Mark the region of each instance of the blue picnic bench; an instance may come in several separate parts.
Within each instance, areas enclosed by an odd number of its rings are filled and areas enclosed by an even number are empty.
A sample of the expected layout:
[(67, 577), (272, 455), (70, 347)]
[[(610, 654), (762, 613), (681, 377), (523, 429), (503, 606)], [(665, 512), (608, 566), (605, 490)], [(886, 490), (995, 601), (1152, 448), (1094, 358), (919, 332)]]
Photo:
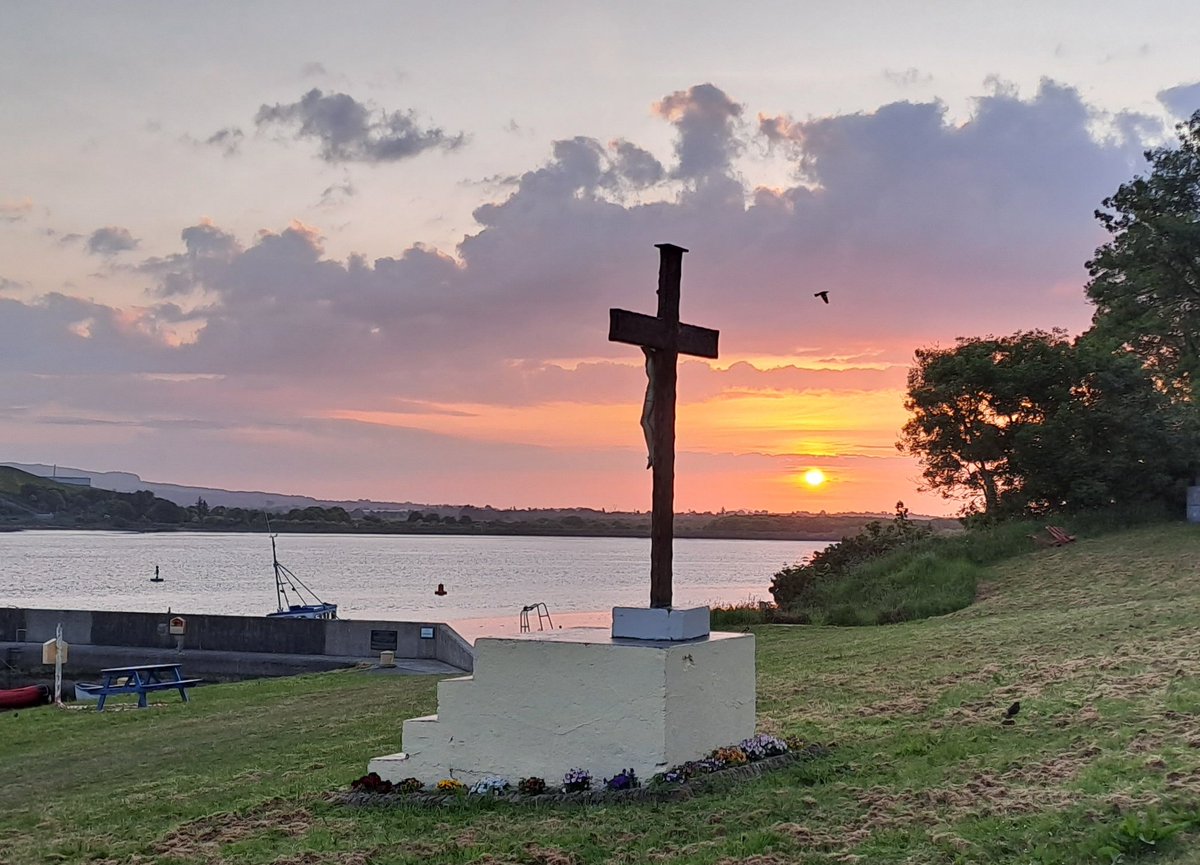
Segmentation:
[(201, 683), (200, 679), (186, 679), (182, 677), (181, 663), (162, 663), (155, 664), (109, 668), (101, 670), (104, 680), (98, 692), (98, 711), (103, 711), (107, 697), (126, 694), (138, 694), (138, 707), (143, 708), (148, 705), (148, 695), (153, 692), (168, 690), (178, 690), (183, 701), (188, 703), (187, 688)]

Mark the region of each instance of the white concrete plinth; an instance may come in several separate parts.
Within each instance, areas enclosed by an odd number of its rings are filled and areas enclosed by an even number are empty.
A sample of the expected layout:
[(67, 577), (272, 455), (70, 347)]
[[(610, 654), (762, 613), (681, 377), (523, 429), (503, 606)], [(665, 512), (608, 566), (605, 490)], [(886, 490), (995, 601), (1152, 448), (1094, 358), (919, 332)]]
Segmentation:
[(702, 757), (716, 747), (735, 743), (753, 734), (755, 723), (755, 642), (752, 634), (715, 633), (692, 642), (613, 639), (606, 629), (582, 628), (529, 636), (477, 639), (474, 675), (438, 682), (438, 714), (404, 721), (401, 753), (371, 759), (368, 769), (393, 782), (413, 776), (428, 784), (451, 777), (468, 784), (487, 776), (502, 776), (514, 784), (522, 777), (537, 776), (556, 786), (566, 771), (577, 766), (589, 770), (597, 781), (631, 767), (643, 780), (673, 765)]
[(664, 640), (676, 641), (697, 639), (708, 636), (710, 632), (710, 609), (706, 606), (694, 608), (638, 608), (614, 607), (612, 611), (612, 637), (621, 639)]

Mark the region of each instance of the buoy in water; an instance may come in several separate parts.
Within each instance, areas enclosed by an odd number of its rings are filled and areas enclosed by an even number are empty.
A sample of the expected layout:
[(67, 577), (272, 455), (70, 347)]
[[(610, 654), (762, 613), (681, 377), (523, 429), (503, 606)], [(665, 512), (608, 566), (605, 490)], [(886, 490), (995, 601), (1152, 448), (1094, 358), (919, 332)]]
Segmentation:
[(445, 596), (447, 593), (443, 583), (439, 583), (435, 591), (435, 595), (440, 596)]

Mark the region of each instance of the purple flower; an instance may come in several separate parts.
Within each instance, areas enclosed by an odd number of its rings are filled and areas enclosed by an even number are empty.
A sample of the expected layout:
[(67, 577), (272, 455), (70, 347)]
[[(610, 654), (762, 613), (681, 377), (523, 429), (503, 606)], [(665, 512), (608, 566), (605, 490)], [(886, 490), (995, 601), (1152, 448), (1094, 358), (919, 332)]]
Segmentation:
[(749, 760), (755, 761), (783, 754), (788, 752), (788, 746), (779, 738), (765, 734), (758, 734), (740, 742), (738, 746), (746, 755)]
[(562, 786), (563, 792), (575, 792), (584, 791), (590, 789), (592, 785), (592, 776), (586, 770), (579, 768), (572, 768), (564, 776)]
[(623, 770), (611, 778), (604, 782), (606, 788), (610, 790), (624, 790), (631, 789), (641, 786), (633, 768)]

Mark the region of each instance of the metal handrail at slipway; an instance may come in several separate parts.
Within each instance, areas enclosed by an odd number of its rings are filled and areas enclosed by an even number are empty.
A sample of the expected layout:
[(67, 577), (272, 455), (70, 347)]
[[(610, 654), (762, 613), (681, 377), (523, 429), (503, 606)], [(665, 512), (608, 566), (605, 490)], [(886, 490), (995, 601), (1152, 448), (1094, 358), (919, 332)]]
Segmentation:
[(529, 612), (536, 611), (538, 615), (539, 625), (539, 631), (544, 630), (542, 622), (544, 618), (548, 622), (551, 629), (553, 630), (554, 626), (546, 605), (544, 602), (536, 602), (536, 603), (524, 606), (520, 612), (520, 633), (526, 633), (530, 632), (530, 621)]

